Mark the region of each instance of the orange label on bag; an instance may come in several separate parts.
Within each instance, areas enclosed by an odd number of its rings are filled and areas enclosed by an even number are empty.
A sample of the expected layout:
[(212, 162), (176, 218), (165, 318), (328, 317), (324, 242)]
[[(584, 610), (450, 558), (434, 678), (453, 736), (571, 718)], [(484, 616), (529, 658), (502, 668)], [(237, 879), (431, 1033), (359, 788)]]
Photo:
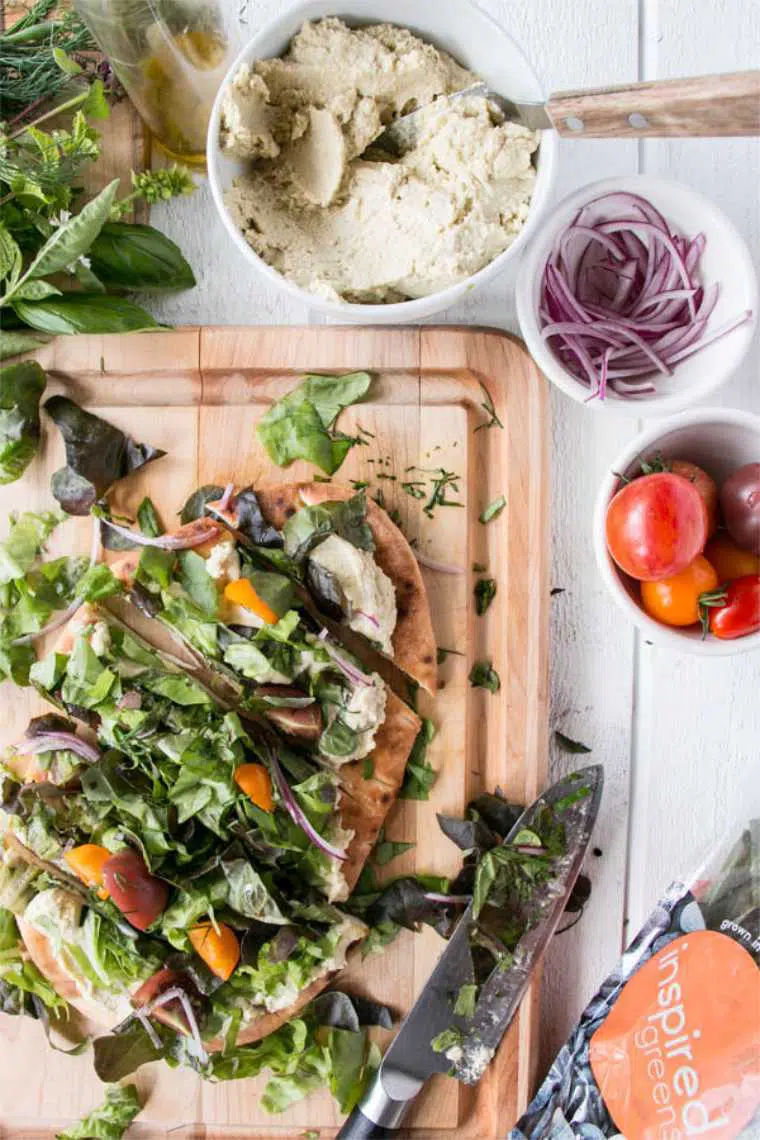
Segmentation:
[(624, 987), (618, 1001), (590, 1041), (590, 1062), (596, 1081), (615, 1124), (627, 1140), (686, 1140), (693, 1137), (723, 1140), (736, 1138), (760, 1106), (760, 973), (750, 954), (732, 939), (714, 931), (697, 931), (675, 940), (651, 958)]

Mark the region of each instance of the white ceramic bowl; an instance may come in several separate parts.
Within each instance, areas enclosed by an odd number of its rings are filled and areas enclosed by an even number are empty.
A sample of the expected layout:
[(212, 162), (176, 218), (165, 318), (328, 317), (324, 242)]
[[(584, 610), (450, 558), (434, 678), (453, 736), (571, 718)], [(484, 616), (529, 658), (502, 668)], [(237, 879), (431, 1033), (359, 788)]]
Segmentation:
[[(679, 411), (706, 397), (726, 381), (738, 368), (749, 347), (757, 321), (758, 305), (758, 282), (746, 243), (734, 226), (714, 204), (685, 185), (645, 174), (595, 181), (569, 196), (553, 211), (526, 252), (521, 265), (516, 288), (517, 313), (524, 341), (542, 372), (564, 392), (596, 413), (614, 412), (637, 416), (661, 415)], [(730, 334), (676, 365), (672, 377), (656, 377), (657, 395), (627, 399), (609, 391), (605, 400), (588, 399), (590, 392), (560, 361), (541, 335), (538, 311), (544, 267), (556, 239), (585, 203), (609, 191), (633, 192), (648, 198), (673, 226), (688, 236), (704, 233), (707, 245), (701, 259), (703, 285), (721, 282), (720, 296), (708, 323), (706, 335), (748, 309), (753, 317)]]
[(648, 616), (641, 607), (638, 595), (638, 585), (621, 572), (608, 553), (605, 534), (605, 523), (608, 504), (622, 484), (619, 475), (630, 477), (640, 473), (639, 459), (661, 454), (665, 458), (689, 460), (703, 467), (716, 481), (719, 487), (734, 470), (748, 463), (760, 460), (760, 416), (736, 409), (712, 408), (677, 415), (648, 428), (634, 438), (612, 464), (600, 487), (595, 507), (593, 523), (593, 541), (596, 560), (603, 579), (612, 597), (648, 640), (656, 644), (706, 656), (729, 655), (760, 648), (760, 632), (733, 640), (722, 640), (709, 636), (704, 640), (698, 627), (679, 628), (667, 626)]
[(557, 146), (555, 132), (544, 131), (537, 161), (537, 176), (529, 216), (519, 236), (510, 247), (472, 277), (435, 294), (405, 302), (382, 305), (340, 303), (317, 297), (287, 280), (255, 253), (235, 224), (224, 203), (224, 192), (244, 169), (244, 165), (223, 155), (218, 141), (224, 92), (241, 64), (281, 55), (304, 22), (335, 14), (351, 25), (388, 22), (406, 27), (447, 52), (498, 91), (518, 101), (542, 101), (544, 97), (539, 80), (517, 43), (489, 16), (467, 0), (312, 0), (297, 4), (261, 30), (238, 55), (221, 86), (211, 114), (207, 146), (207, 165), (213, 200), (227, 231), (245, 259), (287, 294), (339, 320), (375, 324), (389, 324), (418, 321), (452, 305), (472, 289), (491, 278), (519, 255), (536, 228), (548, 201), (553, 184)]

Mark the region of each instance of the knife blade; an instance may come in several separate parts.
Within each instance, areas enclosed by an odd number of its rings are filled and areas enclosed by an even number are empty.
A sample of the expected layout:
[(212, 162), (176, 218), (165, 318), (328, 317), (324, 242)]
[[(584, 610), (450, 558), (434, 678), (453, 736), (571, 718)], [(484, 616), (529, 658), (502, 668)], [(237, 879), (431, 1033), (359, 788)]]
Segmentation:
[[(420, 995), (385, 1054), (371, 1087), (338, 1134), (338, 1140), (356, 1140), (395, 1136), (410, 1103), (435, 1072), (448, 1073), (470, 1085), (478, 1081), (489, 1064), (528, 987), (532, 973), (559, 922), (582, 865), (599, 807), (603, 784), (603, 768), (596, 764), (561, 779), (523, 812), (501, 845), (508, 849), (523, 832), (527, 838), (548, 811), (564, 826), (564, 852), (552, 858), (551, 876), (530, 895), (528, 927), (517, 942), (509, 968), (496, 967), (481, 987), (473, 1016), (455, 1015), (453, 1007), (461, 986), (475, 980), (470, 938), (475, 918), (472, 900), (469, 904)], [(431, 1041), (447, 1029), (453, 1030), (451, 1048), (436, 1053)]]

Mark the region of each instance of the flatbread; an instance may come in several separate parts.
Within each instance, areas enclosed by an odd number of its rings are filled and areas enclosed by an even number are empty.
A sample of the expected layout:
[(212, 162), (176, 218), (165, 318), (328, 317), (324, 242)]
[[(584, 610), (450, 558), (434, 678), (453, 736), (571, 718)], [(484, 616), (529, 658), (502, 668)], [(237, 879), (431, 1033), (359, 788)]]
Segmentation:
[[(376, 543), (374, 555), (377, 564), (389, 577), (395, 588), (398, 618), (392, 638), (395, 663), (432, 695), (437, 689), (437, 651), (426, 590), (419, 565), (407, 540), (385, 511), (372, 500), (368, 499), (367, 519)], [(312, 483), (282, 484), (254, 488), (263, 513), (270, 523), (281, 530), (289, 518), (301, 507), (332, 501), (344, 501), (357, 494), (353, 488), (343, 485)]]

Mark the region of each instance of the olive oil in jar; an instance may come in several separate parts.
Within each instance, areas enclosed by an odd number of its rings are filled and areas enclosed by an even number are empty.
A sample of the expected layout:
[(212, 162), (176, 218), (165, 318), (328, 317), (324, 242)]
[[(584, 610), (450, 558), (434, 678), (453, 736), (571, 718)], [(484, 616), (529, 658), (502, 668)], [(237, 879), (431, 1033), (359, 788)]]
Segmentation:
[(197, 165), (204, 164), (207, 126), (216, 93), (230, 62), (232, 53), (220, 9), (205, 0), (75, 0), (78, 12), (93, 34), (142, 118), (161, 147), (173, 157)]

